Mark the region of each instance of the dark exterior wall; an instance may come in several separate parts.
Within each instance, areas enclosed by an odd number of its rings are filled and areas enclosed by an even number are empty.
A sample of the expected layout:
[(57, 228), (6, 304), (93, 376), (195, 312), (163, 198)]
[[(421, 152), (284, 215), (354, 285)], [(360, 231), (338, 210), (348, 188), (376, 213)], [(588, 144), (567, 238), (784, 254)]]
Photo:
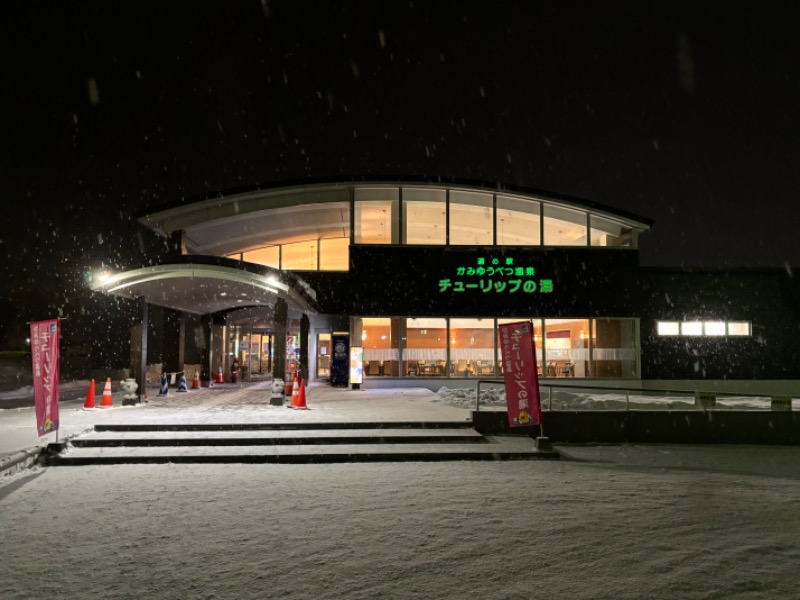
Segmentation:
[[(800, 413), (787, 411), (696, 411), (548, 411), (544, 413), (545, 434), (552, 442), (573, 443), (659, 443), (702, 444), (763, 444), (800, 445)], [(503, 411), (472, 411), (472, 420), (477, 430), (485, 435), (508, 434), (538, 436), (540, 428), (510, 427), (507, 413)]]
[[(643, 302), (641, 310), (642, 379), (800, 379), (800, 283), (786, 271), (690, 272), (643, 269)], [(661, 337), (656, 335), (657, 320), (679, 321), (697, 320), (751, 321), (753, 337)]]
[[(640, 268), (636, 250), (585, 248), (497, 248), (386, 246), (351, 246), (351, 270), (346, 273), (300, 273), (317, 292), (322, 312), (356, 316), (460, 317), (579, 317), (640, 318), (641, 379), (719, 380), (730, 379), (800, 379), (800, 282), (785, 270), (763, 271), (698, 271)], [(439, 292), (439, 280), (452, 278), (457, 265), (473, 264), (478, 256), (513, 256), (517, 264), (536, 266), (536, 280), (549, 277), (554, 283), (553, 294), (515, 294)], [(655, 334), (657, 320), (702, 320), (751, 321), (752, 337), (660, 337)]]

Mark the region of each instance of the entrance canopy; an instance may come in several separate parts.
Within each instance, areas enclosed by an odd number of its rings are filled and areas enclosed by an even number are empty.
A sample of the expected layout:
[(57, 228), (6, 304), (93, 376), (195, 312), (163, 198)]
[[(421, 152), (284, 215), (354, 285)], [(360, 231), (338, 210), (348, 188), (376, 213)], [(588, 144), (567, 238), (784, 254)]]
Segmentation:
[(236, 261), (211, 257), (191, 256), (171, 264), (163, 264), (110, 274), (106, 273), (93, 275), (91, 286), (92, 290), (133, 299), (143, 298), (147, 303), (199, 315), (252, 306), (272, 306), (277, 298), (283, 298), (291, 309), (306, 313), (316, 313), (316, 293), (301, 279), (289, 273), (255, 265), (246, 265)]

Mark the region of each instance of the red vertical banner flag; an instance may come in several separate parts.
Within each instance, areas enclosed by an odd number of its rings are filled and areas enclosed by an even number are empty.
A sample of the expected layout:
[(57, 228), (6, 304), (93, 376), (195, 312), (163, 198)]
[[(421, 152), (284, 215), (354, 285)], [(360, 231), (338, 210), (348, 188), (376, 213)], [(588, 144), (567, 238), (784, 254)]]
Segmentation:
[(533, 328), (530, 321), (499, 324), (501, 352), (509, 423), (511, 427), (541, 425), (541, 408), (535, 350), (533, 340)]
[(59, 427), (59, 411), (58, 407), (59, 393), (59, 347), (60, 335), (59, 320), (54, 320), (31, 322), (31, 346), (34, 394), (38, 436), (42, 436), (57, 431)]

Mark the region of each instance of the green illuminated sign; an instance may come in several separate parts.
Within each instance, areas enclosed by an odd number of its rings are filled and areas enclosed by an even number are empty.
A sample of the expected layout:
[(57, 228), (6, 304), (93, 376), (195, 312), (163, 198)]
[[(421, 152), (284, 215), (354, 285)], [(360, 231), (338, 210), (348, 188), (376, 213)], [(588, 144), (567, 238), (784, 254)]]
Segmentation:
[(553, 293), (553, 279), (537, 279), (535, 267), (514, 265), (514, 257), (494, 258), (477, 257), (475, 266), (456, 266), (453, 278), (440, 279), (438, 283), (440, 294), (450, 290), (457, 293), (469, 291), (478, 291), (488, 294), (514, 294), (519, 292), (525, 294), (543, 293)]

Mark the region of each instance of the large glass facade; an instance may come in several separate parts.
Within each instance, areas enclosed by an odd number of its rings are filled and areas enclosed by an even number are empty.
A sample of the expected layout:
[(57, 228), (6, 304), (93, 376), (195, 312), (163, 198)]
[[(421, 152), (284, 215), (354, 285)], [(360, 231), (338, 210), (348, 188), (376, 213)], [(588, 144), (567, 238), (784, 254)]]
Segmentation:
[(464, 318), (362, 318), (362, 343), (365, 350), (365, 376), (468, 378), (498, 377), (502, 375), (502, 361), (499, 354), (498, 329), (499, 324), (528, 320), (532, 321), (539, 376), (544, 379), (639, 378), (637, 321), (633, 319), (604, 319), (570, 318), (551, 319), (499, 318), (470, 319)]
[(259, 212), (259, 220), (268, 224), (263, 233), (263, 246), (254, 249), (253, 242), (259, 235), (247, 231), (248, 249), (242, 252), (226, 253), (228, 257), (280, 269), (341, 271), (349, 269), (349, 244), (489, 246), (542, 246), (636, 247), (639, 231), (646, 226), (539, 198), (433, 186), (387, 186), (353, 186), (350, 203), (338, 201), (270, 209)]

